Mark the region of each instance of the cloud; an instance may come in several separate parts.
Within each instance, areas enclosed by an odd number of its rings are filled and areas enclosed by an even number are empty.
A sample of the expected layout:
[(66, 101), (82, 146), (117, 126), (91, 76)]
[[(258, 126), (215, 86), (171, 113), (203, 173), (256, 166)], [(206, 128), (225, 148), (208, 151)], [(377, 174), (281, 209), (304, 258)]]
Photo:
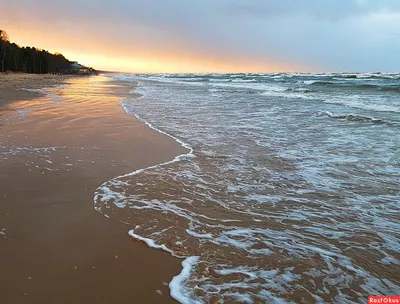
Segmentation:
[(245, 2), (236, 0), (227, 5), (227, 11), (236, 16), (252, 17), (262, 19), (275, 19), (287, 16), (303, 16), (312, 19), (337, 22), (343, 19), (357, 17), (382, 10), (396, 11), (400, 11), (400, 2), (396, 0), (317, 0), (287, 1), (271, 0), (264, 1), (258, 0), (252, 0)]
[(4, 20), (4, 10), (9, 15), (8, 25), (29, 24), (52, 37), (58, 33), (63, 37), (68, 36), (73, 44), (81, 44), (86, 53), (93, 51), (100, 55), (117, 55), (121, 57), (137, 56), (163, 63), (162, 52), (173, 58), (175, 66), (180, 58), (186, 62), (197, 61), (242, 63), (246, 61), (254, 63), (259, 62), (261, 66), (290, 67), (294, 69), (338, 71), (400, 70), (400, 60), (397, 55), (400, 51), (400, 20), (400, 1), (395, 0), (218, 0), (187, 1), (183, 0), (149, 0), (145, 1), (131, 0), (87, 0), (83, 1), (75, 0), (15, 0), (1, 5), (6, 8), (0, 12), (0, 20)]

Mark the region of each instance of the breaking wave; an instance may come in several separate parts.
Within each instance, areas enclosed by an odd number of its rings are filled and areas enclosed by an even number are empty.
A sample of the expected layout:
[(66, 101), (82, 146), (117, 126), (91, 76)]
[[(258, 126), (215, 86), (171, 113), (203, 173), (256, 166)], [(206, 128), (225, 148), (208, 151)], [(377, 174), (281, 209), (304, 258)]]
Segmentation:
[[(181, 79), (189, 75), (179, 75), (180, 81), (147, 79), (145, 75), (131, 75), (131, 80), (143, 82), (132, 93), (140, 92), (140, 98), (126, 99), (121, 104), (127, 113), (134, 115), (155, 130), (173, 138), (189, 151), (170, 161), (111, 179), (96, 189), (94, 201), (95, 209), (107, 216), (131, 225), (130, 235), (157, 249), (161, 249), (183, 259), (183, 271), (170, 282), (171, 295), (181, 303), (227, 302), (262, 303), (318, 302), (363, 303), (369, 294), (395, 294), (400, 292), (398, 281), (400, 237), (400, 223), (396, 216), (399, 211), (398, 177), (400, 173), (397, 161), (399, 134), (395, 128), (383, 127), (356, 128), (367, 124), (395, 125), (399, 119), (395, 112), (379, 114), (384, 118), (377, 118), (375, 111), (348, 110), (351, 105), (322, 102), (316, 98), (298, 102), (282, 102), (280, 94), (293, 93), (315, 95), (297, 83), (302, 76), (272, 75), (293, 78), (292, 87), (278, 88), (270, 83), (266, 95), (264, 83), (232, 83), (215, 82), (211, 85), (189, 85)], [(389, 99), (373, 105), (393, 105)], [(251, 87), (262, 94), (251, 94), (247, 85)], [(354, 123), (338, 123), (335, 119)], [(318, 116), (327, 116), (333, 119), (322, 119)], [(361, 99), (367, 104), (373, 100)], [(159, 78), (172, 78), (169, 74)]]

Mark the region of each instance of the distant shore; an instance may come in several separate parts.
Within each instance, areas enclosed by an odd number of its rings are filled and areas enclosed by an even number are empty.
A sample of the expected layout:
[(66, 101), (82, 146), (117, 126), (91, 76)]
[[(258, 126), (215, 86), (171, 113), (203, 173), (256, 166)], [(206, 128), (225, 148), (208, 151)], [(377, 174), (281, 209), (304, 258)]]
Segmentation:
[[(132, 84), (117, 83), (100, 76), (93, 78), (55, 75), (3, 74), (0, 78), (0, 247), (0, 268), (2, 272), (2, 281), (0, 285), (0, 303), (110, 303), (176, 303), (170, 296), (166, 284), (181, 271), (180, 260), (172, 257), (168, 253), (148, 248), (144, 243), (131, 240), (127, 232), (134, 227), (110, 220), (93, 209), (93, 191), (104, 181), (119, 175), (168, 160), (181, 153), (182, 148), (171, 139), (153, 131), (124, 112), (119, 105), (122, 98), (127, 96)], [(24, 88), (37, 89), (41, 87), (50, 87), (67, 83), (67, 87), (50, 89), (49, 94), (20, 90)]]

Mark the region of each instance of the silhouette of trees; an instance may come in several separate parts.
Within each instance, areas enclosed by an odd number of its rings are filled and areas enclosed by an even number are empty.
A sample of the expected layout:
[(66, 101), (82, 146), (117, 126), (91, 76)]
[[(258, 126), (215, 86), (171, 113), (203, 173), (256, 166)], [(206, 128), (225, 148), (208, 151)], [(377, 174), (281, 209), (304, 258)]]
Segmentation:
[(0, 30), (0, 51), (1, 67), (1, 71), (4, 72), (5, 70), (5, 61), (6, 49), (6, 45), (8, 42), (8, 35), (4, 30)]
[(4, 30), (0, 30), (0, 72), (13, 71), (19, 71), (29, 73), (35, 73), (39, 74), (48, 73), (59, 73), (63, 71), (68, 71), (70, 68), (71, 62), (60, 53), (52, 54), (45, 50), (41, 50), (33, 47), (21, 47), (16, 44), (9, 41), (9, 37)]

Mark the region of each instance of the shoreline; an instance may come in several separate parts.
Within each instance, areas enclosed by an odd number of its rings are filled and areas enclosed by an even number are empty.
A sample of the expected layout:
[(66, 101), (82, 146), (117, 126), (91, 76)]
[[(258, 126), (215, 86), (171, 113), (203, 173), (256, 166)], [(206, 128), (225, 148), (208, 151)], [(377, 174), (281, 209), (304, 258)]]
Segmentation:
[[(7, 113), (27, 108), (33, 108), (23, 119), (13, 119), (4, 123), (0, 133), (0, 141), (6, 148), (2, 150), (32, 147), (55, 147), (53, 151), (45, 152), (17, 152), (0, 161), (2, 167), (0, 193), (1, 208), (0, 219), (2, 234), (0, 240), (0, 264), (6, 275), (0, 285), (0, 297), (6, 302), (23, 303), (28, 300), (32, 303), (90, 303), (102, 299), (102, 303), (131, 303), (135, 301), (143, 302), (176, 303), (169, 295), (169, 291), (163, 282), (169, 282), (182, 271), (181, 261), (164, 252), (150, 249), (142, 242), (133, 242), (127, 234), (129, 227), (113, 220), (106, 221), (104, 216), (93, 210), (93, 192), (101, 183), (122, 173), (128, 173), (140, 168), (158, 164), (179, 155), (182, 150), (172, 139), (156, 132), (123, 111), (120, 105), (121, 96), (129, 92), (127, 85), (104, 81), (101, 85), (108, 86), (112, 93), (103, 98), (93, 92), (81, 110), (74, 110), (66, 101), (80, 108), (82, 101), (74, 95), (74, 89), (83, 94), (89, 82), (97, 82), (100, 78), (75, 79), (62, 80), (70, 84), (69, 88), (61, 89), (54, 88), (49, 90), (64, 99), (59, 103), (43, 95), (31, 94), (26, 99), (10, 100), (0, 109), (0, 119)], [(93, 104), (104, 106), (103, 113), (114, 108), (115, 115), (88, 114), (90, 108), (97, 111)], [(116, 133), (107, 126), (115, 126), (121, 134)], [(82, 121), (77, 120), (77, 114), (82, 110)], [(69, 118), (69, 111), (76, 111)], [(63, 113), (54, 114), (55, 109)], [(111, 101), (104, 105), (104, 99)], [(102, 130), (93, 130), (97, 126)]]
[[(200, 257), (194, 256), (178, 256), (164, 244), (158, 244), (151, 239), (143, 237), (135, 233), (135, 228), (128, 231), (129, 236), (138, 241), (145, 243), (148, 248), (155, 249), (159, 249), (170, 254), (172, 256), (181, 260), (181, 264), (182, 268), (181, 272), (172, 278), (168, 285), (171, 297), (180, 303), (191, 303), (190, 299), (186, 294), (182, 293), (182, 285), (189, 275), (192, 269)], [(139, 169), (123, 175), (117, 176), (112, 179), (101, 184), (96, 190), (101, 188), (112, 180), (123, 178), (129, 176), (134, 176), (146, 171), (159, 167), (165, 166), (183, 160), (183, 159), (195, 157), (193, 153), (193, 149), (189, 144), (170, 134), (155, 127), (150, 123), (135, 113), (130, 114), (127, 108), (123, 104), (125, 99), (120, 102), (120, 106), (123, 108), (127, 115), (132, 115), (140, 122), (146, 125), (150, 129), (160, 134), (171, 138), (183, 148), (187, 151), (186, 152), (175, 156), (173, 159), (147, 167)], [(94, 194), (94, 202), (95, 204), (101, 194), (96, 191)], [(111, 218), (104, 214), (94, 206), (95, 210), (110, 220)], [(137, 83), (134, 88), (130, 92), (134, 91), (137, 87)], [(139, 96), (134, 98), (140, 98)]]

